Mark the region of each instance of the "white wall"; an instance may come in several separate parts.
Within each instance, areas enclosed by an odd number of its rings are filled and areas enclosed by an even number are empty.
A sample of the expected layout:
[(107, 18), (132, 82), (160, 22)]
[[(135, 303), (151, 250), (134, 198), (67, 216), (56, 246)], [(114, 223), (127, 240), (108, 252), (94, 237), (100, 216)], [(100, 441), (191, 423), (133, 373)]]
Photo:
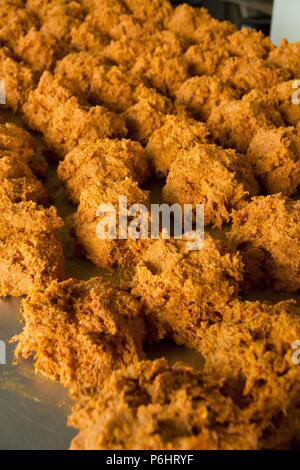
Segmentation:
[(274, 4), (273, 11), (271, 33), (271, 38), (275, 45), (279, 45), (281, 39), (286, 38), (291, 42), (300, 41), (300, 0), (274, 0)]

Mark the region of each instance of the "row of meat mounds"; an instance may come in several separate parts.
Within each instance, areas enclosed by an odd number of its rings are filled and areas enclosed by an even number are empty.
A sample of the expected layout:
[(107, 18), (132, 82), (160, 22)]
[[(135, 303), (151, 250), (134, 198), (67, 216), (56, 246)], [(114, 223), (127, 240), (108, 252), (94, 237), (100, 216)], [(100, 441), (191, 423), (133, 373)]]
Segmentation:
[[(37, 370), (67, 386), (78, 401), (71, 422), (83, 431), (73, 443), (74, 448), (252, 448), (291, 446), (299, 431), (298, 402), (298, 369), (291, 361), (291, 343), (298, 338), (298, 313), (292, 302), (273, 305), (240, 301), (237, 295), (262, 280), (277, 289), (293, 291), (298, 289), (298, 204), (287, 197), (296, 191), (298, 184), (298, 109), (290, 100), (293, 84), (289, 79), (297, 76), (296, 45), (284, 44), (276, 49), (259, 33), (235, 32), (234, 26), (211, 19), (205, 11), (182, 6), (173, 13), (165, 1), (162, 18), (148, 17), (149, 33), (143, 16), (149, 4), (157, 8), (156, 2), (142, 2), (138, 21), (133, 15), (125, 16), (133, 2), (99, 2), (81, 2), (93, 12), (77, 24), (84, 38), (81, 52), (72, 52), (54, 67), (57, 55), (50, 66), (35, 66), (39, 61), (26, 58), (4, 39), (9, 49), (1, 50), (1, 70), (7, 84), (8, 106), (22, 114), (28, 126), (41, 132), (46, 143), (63, 161), (57, 171), (72, 202), (81, 203), (70, 225), (90, 258), (101, 267), (119, 264), (135, 267), (118, 287), (100, 278), (84, 282), (71, 280), (60, 283), (55, 281), (46, 289), (36, 289), (22, 305), (27, 325), (19, 338), (17, 357), (35, 354)], [(149, 196), (140, 186), (152, 172), (167, 177), (164, 195), (167, 201), (185, 202), (187, 184), (198, 189), (187, 197), (207, 204), (206, 221), (219, 227), (234, 219), (226, 243), (207, 236), (204, 250), (188, 254), (180, 242), (147, 241), (133, 246), (96, 240), (93, 215), (96, 204), (115, 201), (120, 192), (145, 202)], [(144, 345), (165, 337), (200, 351), (206, 358), (205, 371), (199, 374), (180, 366), (172, 368), (163, 362), (140, 362), (124, 371), (116, 372), (101, 393), (102, 385), (113, 369), (124, 368), (144, 358)], [(27, 10), (38, 6), (42, 33), (54, 38), (50, 30), (53, 10), (41, 8), (45, 2), (28, 1)], [(279, 187), (284, 195), (250, 197), (260, 193), (278, 193)], [(93, 50), (97, 38), (105, 55), (94, 57), (100, 45)], [(52, 2), (60, 10), (71, 6), (66, 2)], [(201, 63), (209, 76), (188, 77), (201, 72)], [(203, 47), (205, 34), (214, 48)], [(108, 20), (109, 27), (100, 26), (95, 22)], [(27, 62), (27, 66), (16, 60), (16, 55)], [(205, 173), (203, 190), (200, 173)], [(146, 35), (145, 44), (137, 34)], [(104, 15), (106, 3), (110, 15)], [(153, 35), (153, 23), (159, 39)]]

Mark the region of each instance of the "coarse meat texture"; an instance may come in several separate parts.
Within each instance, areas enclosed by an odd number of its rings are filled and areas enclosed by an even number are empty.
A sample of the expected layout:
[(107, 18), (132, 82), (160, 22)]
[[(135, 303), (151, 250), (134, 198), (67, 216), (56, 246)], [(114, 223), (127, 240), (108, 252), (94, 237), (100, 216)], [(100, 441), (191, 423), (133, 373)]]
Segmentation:
[(174, 115), (166, 115), (165, 119), (161, 128), (153, 132), (146, 147), (146, 153), (154, 169), (155, 174), (159, 177), (167, 175), (173, 162), (181, 155), (183, 150), (187, 150), (197, 143), (209, 143), (209, 133), (206, 125), (195, 120), (186, 113), (178, 113)]
[(28, 98), (30, 91), (35, 87), (35, 78), (33, 73), (30, 68), (15, 60), (12, 56), (10, 51), (6, 48), (2, 47), (0, 50), (0, 75), (5, 85), (5, 105), (14, 112), (23, 112), (23, 107)]
[(94, 30), (98, 30), (105, 34), (110, 35), (111, 30), (118, 25), (123, 15), (128, 13), (128, 11), (124, 5), (118, 0), (83, 0), (83, 5), (90, 13), (85, 17), (85, 21), (89, 22)]
[(131, 74), (120, 66), (113, 65), (109, 65), (99, 56), (86, 51), (68, 54), (58, 63), (55, 70), (55, 76), (61, 84), (67, 88), (83, 102), (88, 102), (105, 106), (111, 110), (117, 112), (125, 111), (135, 101), (133, 96), (135, 87), (138, 83)]
[(204, 121), (207, 121), (213, 110), (223, 104), (225, 108), (231, 101), (239, 99), (239, 92), (223, 82), (218, 78), (214, 76), (205, 76), (197, 77), (199, 76), (190, 78), (184, 82), (176, 92), (176, 103), (179, 105), (184, 105), (195, 117)]
[[(297, 299), (300, 291), (300, 85), (300, 42), (290, 43), (284, 38), (278, 48), (261, 32), (214, 19), (207, 9), (181, 4), (175, 8), (169, 0), (0, 0), (0, 297), (27, 297), (20, 302), (25, 328), (16, 338), (16, 362), (33, 357), (36, 372), (61, 383), (75, 402), (69, 423), (79, 430), (70, 447), (77, 450), (197, 450), (287, 449), (300, 447), (300, 372), (299, 365), (300, 311), (296, 301), (270, 302), (265, 299)], [(173, 360), (168, 344), (200, 359), (194, 367), (155, 359), (165, 347)], [(66, 276), (68, 269), (80, 271), (82, 259), (99, 277), (83, 281)], [(71, 239), (60, 232), (64, 225), (55, 208), (49, 205), (55, 199), (60, 213), (64, 214)], [(62, 239), (68, 260), (66, 272)]]
[[(170, 31), (166, 30), (161, 31), (155, 29), (151, 26), (142, 24), (136, 22), (128, 24), (128, 17), (123, 17), (118, 29), (113, 30), (114, 39), (101, 51), (101, 56), (112, 63), (125, 66), (129, 69), (135, 65), (141, 57), (150, 55), (154, 58), (159, 58), (168, 65), (168, 60), (173, 58), (184, 59), (183, 54), (187, 47), (187, 42), (182, 38)], [(126, 32), (129, 26), (129, 34)], [(167, 73), (167, 67), (165, 67), (165, 73)]]
[(9, 156), (0, 158), (0, 203), (5, 205), (5, 202), (17, 203), (23, 201), (29, 201), (31, 200), (39, 204), (46, 204), (49, 199), (49, 196), (41, 183), (32, 172), (29, 166), (24, 162)]
[[(69, 224), (71, 232), (75, 239), (83, 249), (87, 257), (95, 264), (99, 267), (104, 268), (118, 266), (129, 267), (134, 267), (140, 259), (142, 251), (149, 241), (145, 239), (136, 239), (142, 235), (138, 231), (139, 226), (135, 229), (134, 220), (134, 215), (130, 211), (131, 205), (142, 204), (145, 208), (147, 214), (142, 214), (144, 222), (148, 225), (149, 209), (149, 193), (139, 188), (137, 183), (130, 178), (126, 177), (123, 181), (114, 181), (109, 179), (103, 180), (91, 186), (82, 192), (80, 198), (80, 203), (75, 214), (69, 218)], [(133, 222), (132, 234), (127, 235), (127, 228), (120, 227), (119, 220), (119, 216), (126, 216), (129, 222)], [(120, 211), (120, 197), (122, 205), (124, 201), (127, 197), (123, 215)], [(144, 238), (148, 238), (148, 231), (144, 234)], [(116, 218), (114, 221), (114, 214)]]
[(67, 89), (74, 95), (78, 97), (80, 101), (86, 100), (89, 96), (91, 85), (91, 81), (95, 70), (98, 68), (103, 66), (105, 62), (100, 55), (97, 55), (87, 51), (81, 51), (68, 54), (61, 60), (57, 62), (54, 73), (55, 79), (57, 79), (60, 84)]
[(18, 297), (24, 295), (28, 295), (34, 287), (44, 288), (54, 279), (62, 280), (64, 276), (64, 256), (58, 231), (63, 225), (62, 221), (57, 215), (55, 208), (46, 209), (31, 201), (27, 202), (12, 203), (8, 204), (5, 200), (0, 202), (0, 256), (1, 260), (0, 273), (0, 297), (11, 296)]
[(188, 347), (198, 349), (199, 345), (198, 329), (203, 320), (215, 322), (222, 317), (222, 307), (236, 297), (243, 278), (243, 263), (239, 254), (230, 250), (225, 244), (206, 235), (202, 248), (198, 250), (190, 250), (189, 240), (165, 240), (161, 238), (150, 243), (148, 249), (144, 251), (136, 269), (132, 284), (132, 293), (142, 302), (148, 327), (148, 337), (155, 341), (168, 337), (173, 337), (175, 341)]
[(24, 162), (29, 163), (36, 150), (36, 145), (34, 140), (32, 136), (27, 131), (16, 125), (8, 122), (0, 123), (0, 158), (7, 156), (11, 156), (21, 160)]
[(281, 192), (284, 195), (290, 196), (297, 191), (300, 184), (300, 135), (297, 129), (293, 127), (280, 127), (278, 128), (266, 129), (262, 128), (258, 129), (251, 142), (248, 149), (247, 156), (253, 167), (255, 175), (259, 181), (263, 189), (265, 194), (272, 194)]
[(59, 44), (56, 39), (48, 34), (38, 30), (31, 28), (26, 35), (20, 38), (14, 50), (18, 57), (19, 57), (23, 60), (25, 64), (29, 66), (34, 73), (41, 73), (46, 70), (52, 70), (57, 60), (60, 56)]
[(300, 286), (300, 218), (299, 214), (300, 202), (292, 200), (279, 194), (269, 196), (260, 196), (253, 198), (251, 202), (233, 215), (233, 224), (228, 236), (235, 248), (241, 253), (245, 266), (245, 291), (264, 284), (271, 285), (274, 290), (279, 291), (296, 292)]
[(180, 204), (183, 208), (184, 204), (192, 204), (194, 211), (197, 204), (204, 204), (204, 221), (206, 225), (212, 224), (218, 228), (231, 220), (233, 210), (245, 206), (250, 197), (259, 193), (259, 186), (253, 174), (252, 168), (247, 158), (232, 149), (224, 149), (213, 144), (196, 144), (186, 150), (182, 150), (172, 164), (163, 191), (163, 200), (169, 204)]
[(62, 48), (67, 48), (68, 50), (71, 29), (79, 25), (84, 18), (84, 13), (82, 7), (79, 2), (75, 1), (53, 0), (48, 1), (40, 0), (28, 0), (27, 4), (27, 8), (33, 12), (39, 18), (41, 25), (41, 32), (42, 32), (54, 38), (59, 41)]
[(134, 94), (134, 104), (127, 109), (123, 114), (124, 119), (127, 127), (129, 137), (140, 142), (145, 145), (153, 133), (162, 126), (166, 115), (172, 112), (174, 109), (172, 101), (151, 88), (147, 88), (143, 85), (139, 85)]
[(271, 88), (268, 92), (270, 98), (275, 102), (276, 108), (281, 114), (283, 118), (285, 123), (292, 126), (297, 126), (300, 121), (300, 99), (299, 84), (297, 80), (289, 80), (291, 81), (284, 82), (276, 86)]
[(123, 368), (143, 358), (142, 346), (145, 336), (144, 323), (140, 305), (128, 292), (117, 289), (110, 282), (100, 278), (93, 278), (87, 281), (79, 281), (72, 279), (61, 282), (54, 281), (45, 289), (35, 289), (22, 304), (22, 312), (26, 322), (23, 332), (13, 339), (18, 342), (15, 355), (17, 361), (31, 356), (35, 356), (35, 370), (50, 379), (57, 380), (67, 387), (74, 398), (78, 396), (87, 396), (98, 391), (102, 386), (113, 370)]
[(147, 87), (151, 87), (168, 97), (175, 98), (177, 91), (180, 87), (187, 79), (189, 77), (188, 64), (183, 57), (171, 57), (169, 58), (159, 54), (152, 54), (147, 52), (139, 56), (131, 70), (134, 78), (143, 82)]
[(231, 398), (241, 411), (246, 422), (250, 423), (254, 426), (258, 439), (258, 449), (287, 449), (299, 446), (300, 416), (299, 410), (300, 398), (300, 367), (293, 359), (294, 351), (293, 343), (300, 337), (299, 309), (293, 301), (285, 301), (274, 305), (260, 302), (244, 302), (236, 300), (224, 308), (222, 321), (212, 324), (202, 322), (202, 332), (198, 332), (202, 339), (201, 353), (205, 356), (204, 373), (212, 377), (212, 381), (219, 381), (220, 390), (226, 397)]
[(58, 177), (63, 182), (68, 198), (75, 203), (79, 202), (82, 191), (97, 183), (104, 182), (108, 179), (121, 182), (124, 178), (129, 177), (137, 180), (139, 184), (144, 183), (150, 176), (149, 164), (143, 147), (137, 142), (125, 139), (120, 140), (104, 139), (98, 139), (93, 142), (84, 140), (68, 154), (58, 167)]
[(221, 65), (218, 71), (217, 75), (221, 80), (237, 89), (240, 93), (245, 94), (255, 89), (260, 90), (264, 90), (269, 88), (289, 79), (291, 77), (289, 72), (285, 69), (274, 66), (264, 60), (259, 58), (243, 57), (231, 57)]
[(171, 4), (168, 0), (153, 0), (149, 2), (149, 0), (141, 0), (137, 2), (134, 0), (124, 0), (124, 4), (133, 15), (143, 21), (153, 23), (157, 28), (164, 27), (164, 26), (170, 17), (173, 11)]
[(243, 420), (242, 413), (229, 397), (222, 393), (218, 387), (208, 381), (204, 375), (181, 363), (171, 366), (164, 358), (153, 361), (141, 361), (123, 371), (118, 371), (113, 374), (101, 392), (88, 399), (83, 399), (74, 407), (69, 423), (79, 429), (79, 433), (72, 441), (71, 450), (135, 450), (139, 449), (148, 450), (215, 450), (256, 449), (257, 438), (253, 425)]
[(246, 28), (242, 28), (231, 35), (227, 37), (228, 40), (225, 47), (231, 56), (243, 57), (247, 57), (251, 59), (259, 58), (262, 59), (267, 59), (270, 53), (275, 50), (275, 46), (272, 43), (269, 37), (267, 37), (260, 31), (253, 29)]
[(216, 74), (222, 65), (230, 56), (229, 52), (217, 42), (213, 43), (209, 41), (204, 45), (202, 41), (201, 44), (195, 44), (190, 46), (185, 55), (185, 57), (189, 65), (189, 68), (191, 75), (201, 76), (206, 75), (210, 76)]
[(110, 40), (109, 36), (100, 30), (94, 28), (93, 23), (89, 17), (90, 16), (86, 16), (85, 20), (76, 26), (72, 26), (70, 33), (70, 38), (72, 49), (79, 51), (88, 51), (97, 54), (106, 46), (109, 44)]
[(26, 5), (13, 5), (12, 3), (0, 2), (0, 38), (1, 44), (9, 47), (16, 56), (21, 59), (35, 72), (40, 72), (52, 68), (59, 54), (59, 49), (57, 40), (50, 35), (40, 30), (40, 25), (37, 17), (29, 9), (23, 8)]
[(280, 45), (276, 48), (270, 53), (268, 58), (268, 62), (278, 67), (281, 67), (291, 74), (293, 78), (298, 79), (300, 78), (300, 67), (299, 62), (300, 46), (300, 42), (290, 43), (285, 39), (283, 39)]
[(7, 4), (7, 2), (0, 2), (0, 38), (1, 44), (5, 44), (13, 50), (18, 43), (19, 39), (26, 35), (30, 29), (35, 27), (38, 24), (33, 14), (24, 8), (10, 4)]
[(236, 27), (227, 21), (219, 21), (211, 16), (209, 14), (207, 8), (198, 8), (196, 9), (186, 4), (183, 4), (176, 7), (167, 24), (167, 27), (172, 31), (188, 40), (192, 43), (200, 43), (207, 40), (208, 35), (213, 41), (217, 38), (226, 38), (236, 31)]
[(210, 115), (207, 123), (210, 131), (216, 142), (225, 147), (235, 148), (238, 152), (247, 153), (248, 148), (256, 132), (260, 129), (284, 126), (284, 122), (282, 116), (276, 109), (274, 101), (263, 92), (254, 90), (239, 100), (233, 100), (230, 102), (224, 103), (214, 108)]
[(30, 127), (43, 133), (44, 139), (49, 148), (54, 150), (61, 159), (78, 144), (81, 139), (93, 139), (107, 137), (126, 137), (127, 131), (124, 120), (119, 116), (103, 107), (99, 106), (94, 106), (87, 108), (81, 106), (76, 97), (71, 94), (67, 89), (60, 85), (58, 80), (49, 72), (44, 72), (39, 82), (38, 88), (31, 92), (23, 109), (26, 121)]
[(35, 140), (26, 130), (10, 122), (4, 122), (0, 124), (0, 159), (4, 157), (10, 157), (14, 159), (28, 164), (35, 175), (43, 178), (46, 174), (48, 167), (46, 160), (43, 156), (38, 154)]

